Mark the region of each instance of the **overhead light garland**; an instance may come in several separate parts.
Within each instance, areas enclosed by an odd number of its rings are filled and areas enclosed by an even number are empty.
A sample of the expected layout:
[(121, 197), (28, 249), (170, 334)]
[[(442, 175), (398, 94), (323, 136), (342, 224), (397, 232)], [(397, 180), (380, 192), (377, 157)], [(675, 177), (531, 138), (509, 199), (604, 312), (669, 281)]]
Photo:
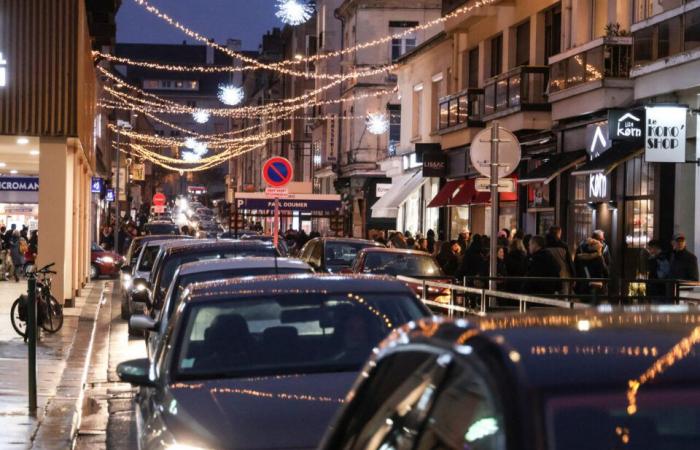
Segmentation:
[(278, 10), (275, 15), (284, 23), (293, 26), (298, 26), (308, 21), (312, 16), (315, 9), (303, 0), (277, 0), (277, 6)]
[[(445, 15), (411, 28), (407, 28), (399, 32), (370, 41), (357, 44), (337, 51), (320, 53), (314, 55), (286, 60), (271, 64), (264, 64), (254, 59), (233, 51), (214, 42), (181, 24), (156, 8), (149, 4), (147, 0), (132, 0), (160, 19), (183, 32), (190, 37), (242, 61), (247, 62), (257, 67), (272, 70), (284, 71), (288, 74), (293, 74), (283, 67), (297, 64), (316, 61), (339, 56), (387, 43), (394, 39), (399, 39), (444, 23), (483, 7), (493, 4), (500, 0), (480, 0), (464, 5)], [(302, 74), (304, 72), (296, 72)]]

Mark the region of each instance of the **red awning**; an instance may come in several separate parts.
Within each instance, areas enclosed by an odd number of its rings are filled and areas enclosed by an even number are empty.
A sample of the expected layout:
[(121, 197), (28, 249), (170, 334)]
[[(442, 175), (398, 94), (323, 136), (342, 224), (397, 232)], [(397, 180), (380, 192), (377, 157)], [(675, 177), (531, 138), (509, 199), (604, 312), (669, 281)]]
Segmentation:
[(448, 181), (442, 189), (438, 193), (430, 202), (427, 207), (431, 208), (434, 207), (439, 207), (448, 206), (453, 203), (453, 197), (455, 193), (460, 187), (463, 184), (464, 180), (458, 180), (454, 181)]
[[(475, 179), (469, 179), (463, 181), (462, 185), (458, 193), (454, 197), (450, 204), (454, 206), (458, 206), (476, 204), (487, 204), (491, 202), (490, 193), (476, 191), (475, 186)], [(508, 202), (517, 201), (517, 191), (512, 193), (501, 193), (499, 198), (501, 202)]]

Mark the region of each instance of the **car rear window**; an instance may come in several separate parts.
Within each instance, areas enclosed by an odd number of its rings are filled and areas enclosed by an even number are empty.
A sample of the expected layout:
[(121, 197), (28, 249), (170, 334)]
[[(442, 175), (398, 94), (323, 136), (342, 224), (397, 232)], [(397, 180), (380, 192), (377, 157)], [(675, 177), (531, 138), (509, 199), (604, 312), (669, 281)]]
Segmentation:
[(365, 273), (394, 275), (402, 275), (410, 277), (439, 277), (445, 275), (432, 256), (426, 255), (408, 254), (384, 252), (368, 252), (365, 258), (364, 269)]
[(326, 266), (347, 267), (351, 266), (358, 252), (364, 248), (370, 247), (371, 244), (362, 243), (340, 242), (326, 242), (325, 249)]

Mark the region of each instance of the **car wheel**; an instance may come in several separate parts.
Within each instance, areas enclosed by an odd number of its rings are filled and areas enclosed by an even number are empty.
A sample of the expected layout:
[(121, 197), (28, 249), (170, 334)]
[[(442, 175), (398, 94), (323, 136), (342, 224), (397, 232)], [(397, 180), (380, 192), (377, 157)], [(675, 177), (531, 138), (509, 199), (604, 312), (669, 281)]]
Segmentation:
[(93, 264), (91, 264), (90, 271), (90, 278), (93, 279), (93, 280), (98, 278), (99, 276), (99, 270), (97, 266)]

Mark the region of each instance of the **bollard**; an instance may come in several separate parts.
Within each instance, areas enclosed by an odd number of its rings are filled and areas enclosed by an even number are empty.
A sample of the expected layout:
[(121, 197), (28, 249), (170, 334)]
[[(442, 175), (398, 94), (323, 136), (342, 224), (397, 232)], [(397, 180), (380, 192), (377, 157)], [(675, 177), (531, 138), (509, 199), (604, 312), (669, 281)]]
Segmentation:
[(34, 273), (30, 273), (28, 281), (27, 327), (26, 331), (28, 342), (28, 384), (29, 406), (29, 415), (35, 417), (37, 413), (37, 390), (36, 367), (37, 322), (36, 299), (36, 279)]

